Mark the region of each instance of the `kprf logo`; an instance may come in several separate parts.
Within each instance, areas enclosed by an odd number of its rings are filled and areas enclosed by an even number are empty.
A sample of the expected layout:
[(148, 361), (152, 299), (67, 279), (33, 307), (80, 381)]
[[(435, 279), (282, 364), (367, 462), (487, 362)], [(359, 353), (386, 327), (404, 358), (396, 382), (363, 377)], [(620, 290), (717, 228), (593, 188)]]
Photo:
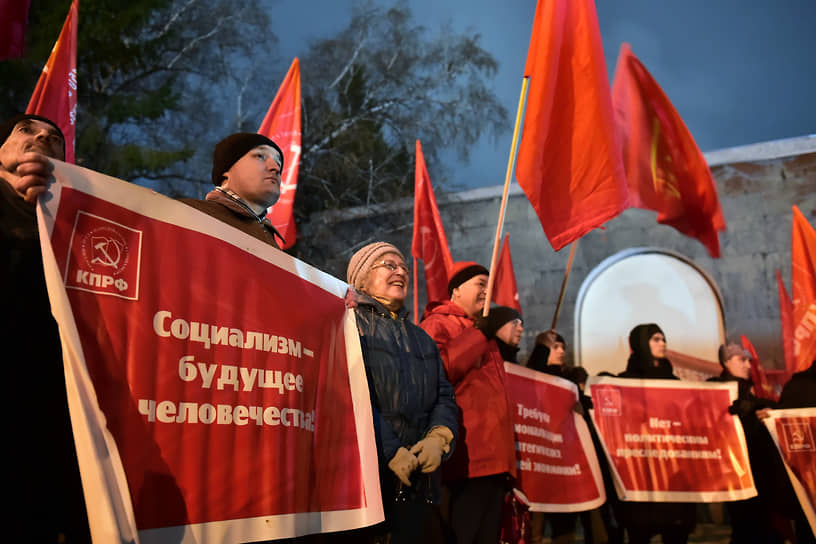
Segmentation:
[(620, 391), (615, 388), (601, 388), (597, 392), (600, 415), (617, 416), (621, 416), (621, 400)]
[(784, 436), (789, 452), (812, 452), (816, 451), (816, 444), (809, 425), (807, 421), (796, 421), (794, 422), (782, 422), (782, 427), (784, 430)]
[(139, 273), (141, 252), (142, 231), (121, 224), (111, 220), (78, 210), (70, 243), (69, 253), (64, 280), (68, 288), (115, 296), (131, 300), (138, 300)]

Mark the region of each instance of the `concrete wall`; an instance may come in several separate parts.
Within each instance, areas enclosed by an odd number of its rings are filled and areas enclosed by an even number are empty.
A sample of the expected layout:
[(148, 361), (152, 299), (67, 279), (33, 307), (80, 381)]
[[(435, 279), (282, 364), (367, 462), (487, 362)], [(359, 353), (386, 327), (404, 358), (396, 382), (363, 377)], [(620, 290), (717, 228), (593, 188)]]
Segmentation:
[[(710, 274), (723, 295), (726, 333), (730, 339), (745, 334), (752, 340), (765, 366), (781, 368), (783, 359), (775, 270), (779, 269), (790, 293), (791, 205), (797, 205), (812, 224), (816, 226), (816, 137), (805, 137), (706, 153), (715, 180), (728, 230), (720, 235), (722, 258), (712, 260), (700, 242), (682, 235), (670, 227), (657, 224), (655, 212), (631, 209), (579, 240), (557, 329), (572, 343), (574, 309), (579, 288), (592, 269), (609, 256), (629, 247), (649, 246), (668, 249), (687, 256)], [(555, 253), (545, 237), (535, 212), (518, 186), (512, 184), (504, 228), (509, 235), (525, 325), (520, 361), (524, 361), (537, 333), (550, 327), (570, 248)], [(301, 248), (301, 258), (343, 279), (349, 257), (361, 246), (376, 240), (388, 240), (402, 249), (410, 261), (413, 199), (404, 199), (389, 205), (316, 214), (301, 232), (310, 245)], [(454, 260), (475, 260), (489, 265), (502, 188), (498, 186), (438, 196), (440, 210)], [(424, 306), (424, 280), (420, 272), (420, 309)], [(666, 331), (671, 349), (671, 331)]]

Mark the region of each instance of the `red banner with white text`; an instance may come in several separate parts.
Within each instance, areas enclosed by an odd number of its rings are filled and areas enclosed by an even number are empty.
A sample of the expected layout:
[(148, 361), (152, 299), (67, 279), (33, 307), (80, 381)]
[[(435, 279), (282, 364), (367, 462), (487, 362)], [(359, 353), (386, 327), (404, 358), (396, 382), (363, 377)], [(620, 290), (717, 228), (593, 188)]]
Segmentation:
[(603, 504), (606, 498), (600, 469), (587, 425), (582, 416), (573, 410), (579, 397), (577, 387), (567, 380), (510, 363), (505, 363), (507, 396), (512, 400), (512, 413), (514, 421), (518, 475), (516, 483), (528, 500), (531, 511), (552, 512), (575, 512), (593, 509)]
[(729, 414), (728, 409), (737, 396), (737, 383), (703, 383), (674, 380), (645, 380), (602, 377), (590, 377), (587, 383), (594, 407), (591, 414), (611, 467), (616, 490), (621, 500), (664, 502), (716, 502), (740, 500), (755, 496), (756, 492), (748, 458), (743, 430), (738, 418)]
[(37, 209), (49, 295), (62, 338), (69, 405), (93, 540), (103, 542), (139, 537), (141, 542), (243, 542), (362, 527), (383, 520), (368, 392), (354, 317), (344, 309), (345, 284), (193, 208), (143, 188), (55, 160), (55, 183)]
[(769, 417), (763, 421), (771, 434), (784, 462), (789, 477), (803, 511), (812, 531), (816, 535), (816, 408), (802, 408), (798, 409), (772, 410)]

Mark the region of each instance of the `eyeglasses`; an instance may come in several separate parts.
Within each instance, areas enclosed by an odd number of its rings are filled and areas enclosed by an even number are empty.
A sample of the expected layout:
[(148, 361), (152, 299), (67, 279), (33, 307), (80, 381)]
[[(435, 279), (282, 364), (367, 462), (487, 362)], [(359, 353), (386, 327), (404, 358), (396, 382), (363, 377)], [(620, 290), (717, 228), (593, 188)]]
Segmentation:
[(407, 275), (409, 272), (409, 268), (405, 264), (399, 263), (389, 260), (384, 260), (374, 264), (371, 268), (374, 269), (380, 267), (384, 267), (388, 268), (391, 272), (395, 272), (398, 269)]

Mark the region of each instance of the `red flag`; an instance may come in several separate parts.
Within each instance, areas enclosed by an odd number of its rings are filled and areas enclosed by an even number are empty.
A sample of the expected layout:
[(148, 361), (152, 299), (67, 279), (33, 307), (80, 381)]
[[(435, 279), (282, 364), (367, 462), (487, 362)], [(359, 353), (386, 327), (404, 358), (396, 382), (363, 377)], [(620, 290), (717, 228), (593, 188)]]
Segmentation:
[(623, 167), (616, 142), (607, 73), (594, 5), (591, 0), (541, 0), (537, 5), (524, 76), (529, 76), (529, 90), (516, 172), (516, 178), (530, 201), (553, 248), (557, 250), (618, 215), (627, 207), (627, 192)]
[(812, 361), (816, 360), (816, 232), (798, 208), (794, 205), (793, 210), (792, 249), (792, 272), (793, 342), (796, 371), (802, 371), (809, 367)]
[(2, 17), (0, 17), (0, 60), (3, 60), (22, 57), (24, 52), (25, 36), (27, 24), (30, 0), (0, 0), (0, 13), (2, 13)]
[(273, 140), (284, 152), (284, 169), (282, 173), (281, 194), (278, 202), (271, 207), (267, 216), (285, 240), (281, 249), (286, 249), (295, 244), (297, 234), (293, 211), (301, 151), (301, 96), (299, 59), (295, 57), (258, 131)]
[(793, 349), (793, 307), (792, 302), (786, 290), (779, 270), (776, 270), (780, 311), (780, 315), (784, 357), (785, 357), (785, 367), (787, 378), (795, 372), (796, 366)]
[(65, 138), (65, 161), (71, 163), (75, 163), (75, 127), (77, 108), (77, 66), (76, 62), (77, 54), (78, 0), (73, 0), (69, 12), (57, 41), (39, 79), (25, 113), (40, 115), (54, 121), (60, 128)]
[(448, 272), (453, 268), (453, 262), (449, 249), (448, 244), (419, 140), (416, 140), (416, 147), (414, 221), (414, 225), (411, 252), (414, 258), (423, 260), (427, 297), (428, 302), (444, 300), (448, 298), (447, 286), (448, 278)]
[(617, 126), (632, 206), (658, 211), (658, 223), (670, 225), (685, 235), (696, 238), (703, 243), (712, 257), (720, 257), (718, 231), (726, 230), (712, 174), (703, 156), (681, 118), (661, 89), (638, 59), (632, 54), (628, 45), (624, 43), (621, 48), (614, 79), (612, 93)]
[(755, 349), (751, 342), (745, 335), (741, 335), (741, 341), (743, 348), (747, 350), (751, 356), (751, 376), (754, 386), (754, 394), (758, 397), (773, 400), (778, 400), (778, 396), (774, 391), (773, 387), (768, 378), (765, 371), (762, 366)]
[(494, 301), (499, 305), (512, 307), (521, 312), (518, 290), (512, 260), (509, 242), (509, 234), (506, 234), (504, 242), (498, 260), (495, 273), (494, 288)]

